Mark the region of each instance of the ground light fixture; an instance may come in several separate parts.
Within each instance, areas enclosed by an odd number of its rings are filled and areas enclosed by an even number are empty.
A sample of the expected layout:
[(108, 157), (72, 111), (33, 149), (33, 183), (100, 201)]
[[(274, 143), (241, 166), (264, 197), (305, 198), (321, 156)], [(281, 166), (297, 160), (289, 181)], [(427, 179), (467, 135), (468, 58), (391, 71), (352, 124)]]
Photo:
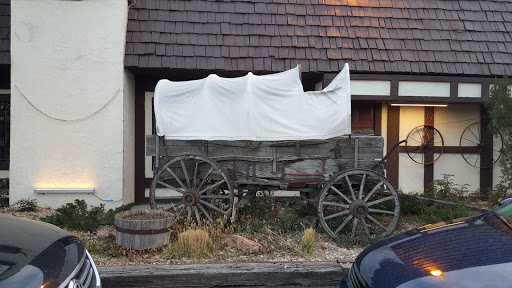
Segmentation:
[(449, 105), (445, 104), (420, 104), (402, 103), (394, 103), (390, 105), (393, 106), (400, 106), (417, 107), (446, 107)]
[(91, 188), (36, 188), (38, 189), (34, 189), (34, 193), (39, 194), (93, 194), (95, 189)]

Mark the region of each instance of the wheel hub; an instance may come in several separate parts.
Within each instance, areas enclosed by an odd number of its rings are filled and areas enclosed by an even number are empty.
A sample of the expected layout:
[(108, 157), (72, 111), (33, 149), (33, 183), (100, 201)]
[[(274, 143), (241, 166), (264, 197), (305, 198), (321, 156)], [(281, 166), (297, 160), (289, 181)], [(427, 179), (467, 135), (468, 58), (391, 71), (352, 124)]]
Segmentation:
[(369, 211), (368, 212), (368, 207), (364, 201), (360, 200), (354, 200), (350, 206), (350, 211), (352, 215), (358, 218), (363, 218), (367, 216)]
[(182, 199), (182, 203), (187, 206), (194, 206), (199, 203), (200, 199), (199, 192), (199, 190), (193, 189), (189, 189), (183, 194)]

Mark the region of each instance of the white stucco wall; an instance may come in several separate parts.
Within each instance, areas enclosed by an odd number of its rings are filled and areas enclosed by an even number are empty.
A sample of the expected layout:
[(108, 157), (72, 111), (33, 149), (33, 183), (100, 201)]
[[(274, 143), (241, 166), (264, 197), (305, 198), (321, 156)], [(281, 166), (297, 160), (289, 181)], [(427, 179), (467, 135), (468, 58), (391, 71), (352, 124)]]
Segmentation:
[[(123, 161), (132, 162), (129, 158), (124, 158), (123, 149), (134, 149), (129, 145), (125, 145), (125, 139), (130, 138), (130, 133), (123, 128), (131, 122), (124, 123), (125, 110), (133, 104), (125, 103), (134, 80), (128, 75), (124, 75), (123, 61), (127, 18), (127, 1), (117, 0), (61, 1), (47, 0), (17, 0), (11, 2), (11, 91), (11, 148), (10, 171), (10, 200), (11, 204), (22, 198), (35, 198), (40, 206), (58, 207), (77, 198), (86, 200), (88, 204), (97, 205), (104, 202), (107, 207), (120, 205), (123, 201), (123, 186), (128, 187), (128, 183), (123, 184), (123, 173), (130, 169), (123, 167)], [(96, 194), (33, 194), (36, 188), (93, 188)]]
[(123, 141), (124, 146), (123, 153), (123, 204), (134, 202), (135, 194), (134, 189), (135, 169), (134, 171), (135, 163), (135, 113), (132, 111), (135, 111), (135, 78), (129, 71), (125, 70), (124, 73), (124, 103), (123, 112), (124, 110)]
[(382, 81), (360, 80), (350, 80), (350, 89), (351, 95), (368, 95), (389, 96), (390, 94), (391, 81)]
[[(443, 137), (445, 146), (453, 146), (458, 147), (461, 135), (465, 128), (472, 123), (480, 121), (480, 108), (479, 104), (451, 104), (443, 108), (437, 106), (434, 110), (434, 127), (436, 127)], [(474, 191), (480, 188), (480, 170), (467, 164), (459, 153), (444, 153), (434, 164), (434, 180), (438, 180), (442, 179), (444, 174), (448, 174), (453, 175), (453, 182), (459, 185), (467, 185), (468, 191)], [(399, 188), (407, 193), (416, 192), (423, 192), (423, 166), (414, 162), (408, 157), (406, 153), (401, 153), (399, 157)], [(424, 107), (401, 107), (400, 114), (400, 139), (405, 139), (410, 130), (423, 123), (424, 113)], [(499, 180), (500, 170), (499, 165), (495, 165), (493, 179), (494, 186)], [(478, 86), (474, 86), (475, 89), (480, 89)], [(437, 153), (434, 157), (438, 157)]]
[(443, 137), (445, 146), (459, 146), (460, 137), (465, 128), (472, 123), (480, 121), (480, 108), (479, 104), (451, 104), (446, 107), (435, 107), (434, 127), (437, 128)]
[(450, 82), (430, 82), (408, 81), (399, 81), (399, 87), (398, 96), (412, 96), (435, 97), (450, 97)]
[[(400, 153), (399, 158), (399, 174), (398, 189), (401, 189), (404, 193), (423, 192), (423, 174), (424, 170), (422, 165), (412, 161), (406, 153)], [(400, 107), (400, 117), (399, 140), (404, 140), (412, 129), (424, 123), (424, 107)], [(388, 145), (394, 145), (394, 143), (388, 143)]]

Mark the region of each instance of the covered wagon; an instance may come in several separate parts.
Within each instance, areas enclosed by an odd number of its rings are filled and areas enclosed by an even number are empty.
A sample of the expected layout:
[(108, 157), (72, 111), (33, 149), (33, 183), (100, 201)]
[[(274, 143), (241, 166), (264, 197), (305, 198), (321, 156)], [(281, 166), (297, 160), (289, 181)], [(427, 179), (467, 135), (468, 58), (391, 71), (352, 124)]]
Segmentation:
[(147, 156), (154, 156), (154, 175), (150, 190), (150, 201), (152, 209), (163, 209), (174, 213), (176, 221), (183, 218), (187, 224), (236, 220), (238, 206), (263, 190), (282, 190), (295, 191), (316, 204), (320, 223), (330, 236), (337, 240), (343, 232), (353, 236), (357, 233), (388, 235), (397, 225), (400, 207), (396, 190), (382, 173), (383, 138), (379, 136), (350, 133), (350, 85), (348, 64), (327, 87), (320, 91), (304, 92), (300, 80), (298, 68), (275, 74), (260, 76), (251, 74), (237, 78), (224, 78), (214, 75), (199, 80), (176, 82), (161, 79), (155, 89), (154, 106), (157, 135), (147, 135)]

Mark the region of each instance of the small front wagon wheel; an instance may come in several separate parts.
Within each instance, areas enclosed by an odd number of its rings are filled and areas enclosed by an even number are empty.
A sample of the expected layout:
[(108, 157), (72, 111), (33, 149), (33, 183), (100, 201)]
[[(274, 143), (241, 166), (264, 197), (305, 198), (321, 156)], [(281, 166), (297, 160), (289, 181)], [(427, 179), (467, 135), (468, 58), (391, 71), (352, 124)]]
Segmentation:
[(218, 164), (214, 161), (204, 156), (192, 154), (183, 154), (173, 158), (161, 166), (155, 174), (153, 178), (150, 190), (150, 204), (152, 209), (162, 209), (166, 211), (174, 213), (175, 218), (173, 223), (180, 220), (185, 220), (187, 226), (194, 224), (201, 226), (206, 220), (212, 223), (220, 222), (227, 223), (232, 215), (234, 196), (232, 184), (225, 170)]
[(353, 239), (356, 235), (377, 236), (387, 236), (393, 231), (398, 223), (400, 211), (400, 207), (398, 194), (393, 186), (385, 177), (378, 173), (371, 170), (361, 169), (349, 169), (341, 172), (334, 176), (326, 182), (321, 190), (318, 206), (318, 213), (319, 219), (323, 227), (333, 239), (339, 240), (341, 235), (347, 235)]

